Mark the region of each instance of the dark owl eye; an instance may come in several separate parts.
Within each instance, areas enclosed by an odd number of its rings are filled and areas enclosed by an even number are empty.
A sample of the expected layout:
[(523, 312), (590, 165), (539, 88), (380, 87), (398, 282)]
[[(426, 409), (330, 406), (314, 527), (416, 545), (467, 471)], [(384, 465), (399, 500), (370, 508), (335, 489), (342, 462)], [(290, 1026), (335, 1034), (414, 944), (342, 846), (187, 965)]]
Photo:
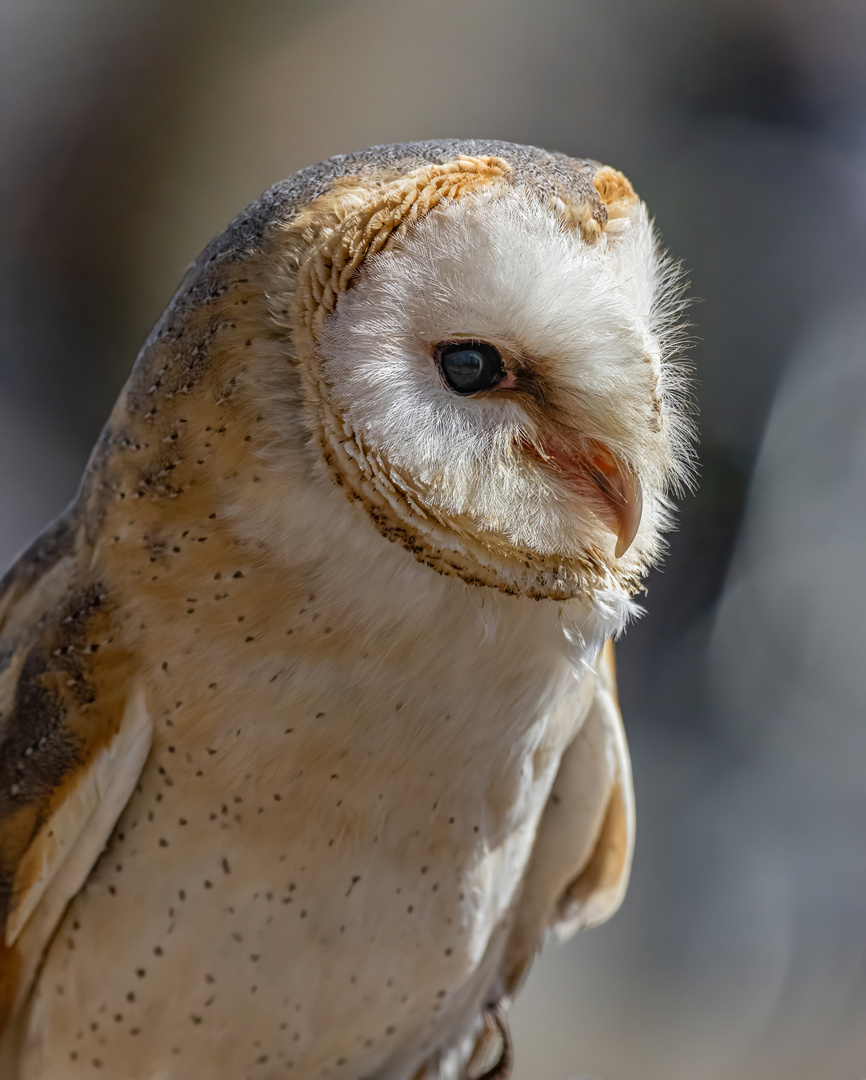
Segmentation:
[(495, 347), (487, 343), (472, 341), (442, 344), (437, 349), (438, 363), (443, 379), (450, 388), (458, 394), (467, 395), (491, 388), (501, 381), (506, 374), (501, 355)]

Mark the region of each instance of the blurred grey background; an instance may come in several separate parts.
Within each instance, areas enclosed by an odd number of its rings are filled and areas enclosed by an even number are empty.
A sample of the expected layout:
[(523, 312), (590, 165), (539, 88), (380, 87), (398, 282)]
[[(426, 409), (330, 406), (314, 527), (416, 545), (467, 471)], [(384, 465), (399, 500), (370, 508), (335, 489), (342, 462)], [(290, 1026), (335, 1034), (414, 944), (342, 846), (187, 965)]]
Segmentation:
[(702, 435), (700, 492), (685, 502), (667, 563), (650, 579), (646, 616), (619, 647), (621, 691), (634, 759), (639, 831), (633, 882), (624, 909), (608, 926), (544, 954), (516, 1008), (517, 1080), (863, 1080), (866, 1075), (866, 576), (866, 303), (866, 3), (849, 0), (244, 0), (0, 0), (0, 562), (7, 563), (72, 496), (87, 454), (143, 339), (198, 249), (264, 188), (306, 164), (370, 144), (445, 136), (502, 138), (600, 159), (625, 170), (654, 212), (666, 242), (691, 271)]

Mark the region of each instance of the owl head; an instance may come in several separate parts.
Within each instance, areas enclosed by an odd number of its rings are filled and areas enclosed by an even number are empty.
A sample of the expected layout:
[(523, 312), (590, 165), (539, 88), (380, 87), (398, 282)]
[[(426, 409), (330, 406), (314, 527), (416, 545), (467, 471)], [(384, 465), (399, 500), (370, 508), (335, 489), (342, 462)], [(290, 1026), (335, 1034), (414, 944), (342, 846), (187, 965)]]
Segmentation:
[[(132, 475), (95, 476), (100, 491), (136, 491), (154, 510), (153, 534), (161, 530), (161, 503), (174, 522), (184, 513), (223, 517), (228, 506), (256, 543), (268, 544), (267, 529), (278, 539), (297, 525), (300, 490), (310, 483), (314, 503), (335, 485), (382, 535), (440, 573), (515, 595), (562, 600), (614, 590), (631, 596), (660, 550), (670, 519), (670, 493), (688, 481), (691, 461), (686, 379), (677, 351), (683, 302), (676, 267), (661, 253), (645, 208), (621, 172), (589, 162), (506, 143), (444, 142), (377, 147), (302, 171), (269, 191), (204, 252), (146, 345), (108, 431), (112, 448), (105, 467)], [(275, 508), (289, 501), (295, 517), (275, 523)]]
[(499, 154), (458, 153), (399, 172), (389, 162), (341, 177), (284, 225), (273, 284), (273, 316), (288, 332), (301, 376), (309, 431), (334, 482), (364, 508), (380, 532), (440, 571), (509, 592), (560, 599), (616, 586), (633, 592), (659, 549), (670, 511), (669, 492), (688, 479), (691, 458), (683, 367), (675, 354), (682, 306), (677, 270), (661, 253), (646, 210), (626, 178), (615, 170), (523, 148), (503, 148)]

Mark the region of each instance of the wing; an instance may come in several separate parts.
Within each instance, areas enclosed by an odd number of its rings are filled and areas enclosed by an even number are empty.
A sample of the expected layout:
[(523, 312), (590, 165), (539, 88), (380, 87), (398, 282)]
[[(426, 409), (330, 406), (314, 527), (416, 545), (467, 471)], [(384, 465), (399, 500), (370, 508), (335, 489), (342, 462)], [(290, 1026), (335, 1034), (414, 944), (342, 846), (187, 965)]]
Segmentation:
[(535, 846), (506, 952), (502, 976), (505, 995), (512, 996), (548, 932), (562, 939), (584, 926), (598, 925), (612, 915), (621, 904), (628, 882), (634, 839), (634, 802), (629, 755), (617, 698), (613, 644), (608, 641), (598, 662), (593, 682), (587, 687), (588, 709), (582, 728), (565, 753), (538, 829)]
[(63, 521), (26, 553), (0, 585), (0, 934), (0, 1073), (6, 1076), (16, 1012), (25, 999), (45, 950), (70, 899), (82, 887), (137, 782), (151, 745), (151, 726), (142, 692), (136, 688), (134, 659), (115, 642), (113, 603), (103, 584), (82, 572), (93, 560)]

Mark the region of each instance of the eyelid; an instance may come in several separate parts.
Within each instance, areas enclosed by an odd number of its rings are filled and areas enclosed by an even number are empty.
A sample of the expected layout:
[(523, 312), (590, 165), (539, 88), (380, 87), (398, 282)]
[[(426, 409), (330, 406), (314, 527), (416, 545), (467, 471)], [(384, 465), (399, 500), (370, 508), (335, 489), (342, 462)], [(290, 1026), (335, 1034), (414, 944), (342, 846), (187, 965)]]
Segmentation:
[(514, 357), (519, 358), (523, 356), (524, 351), (520, 344), (509, 338), (501, 337), (483, 330), (457, 329), (451, 327), (442, 332), (418, 333), (417, 338), (428, 350), (434, 350), (438, 347), (446, 344), (467, 343), (471, 342), (487, 344), (494, 346), (504, 358)]

